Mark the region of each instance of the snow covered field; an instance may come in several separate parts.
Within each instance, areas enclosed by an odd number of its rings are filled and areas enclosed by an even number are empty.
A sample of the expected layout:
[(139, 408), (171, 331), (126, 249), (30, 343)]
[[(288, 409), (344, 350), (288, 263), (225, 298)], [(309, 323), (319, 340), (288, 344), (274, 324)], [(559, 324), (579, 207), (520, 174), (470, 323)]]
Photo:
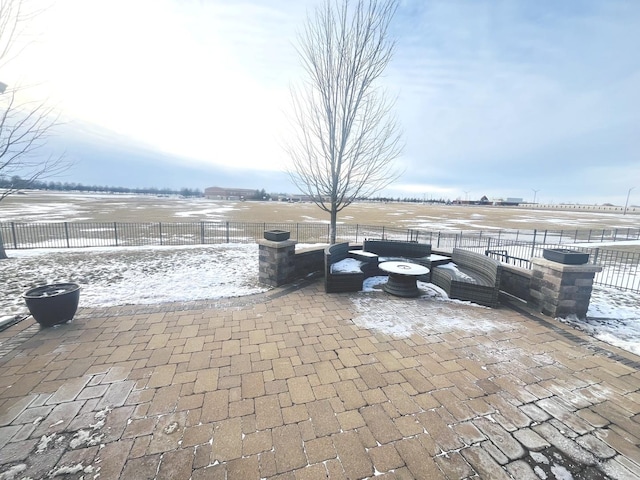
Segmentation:
[[(135, 247), (19, 250), (10, 252), (11, 259), (2, 261), (0, 271), (0, 285), (4, 285), (0, 301), (0, 316), (28, 314), (21, 296), (28, 288), (46, 283), (71, 281), (81, 284), (81, 307), (102, 307), (122, 305), (154, 304), (165, 302), (213, 299), (241, 296), (266, 291), (265, 287), (258, 283), (258, 246), (254, 244), (223, 244), (208, 246), (186, 247)], [(596, 288), (593, 294), (586, 322), (575, 319), (563, 319), (568, 323), (606, 342), (640, 355), (640, 304), (636, 295), (612, 289)], [(365, 327), (380, 329), (389, 333), (402, 336), (421, 326), (399, 323), (397, 312), (384, 310), (391, 307), (391, 302), (382, 302), (370, 293), (386, 277), (375, 277), (366, 281), (364, 293), (355, 294), (354, 302), (367, 320)], [(447, 305), (448, 300), (444, 292), (431, 284), (422, 284), (425, 295), (435, 302), (442, 302), (442, 308), (434, 309), (441, 318), (430, 318), (431, 322), (449, 322), (456, 321)], [(475, 328), (484, 328), (480, 313), (474, 319)]]
[[(93, 194), (73, 192), (28, 191), (23, 194), (7, 196), (0, 204), (0, 221), (34, 223), (66, 221), (75, 222), (208, 222), (229, 221), (233, 222), (302, 223), (324, 223), (329, 221), (328, 215), (311, 203), (218, 201), (201, 198), (160, 197), (148, 195)], [(620, 212), (576, 210), (565, 211), (527, 208), (438, 205), (414, 203), (382, 203), (356, 202), (342, 211), (338, 219), (340, 223), (367, 225), (381, 225), (403, 229), (409, 228), (430, 231), (456, 232), (474, 230), (492, 231), (503, 230), (559, 230), (616, 229), (621, 230), (638, 228), (639, 213), (624, 215)]]

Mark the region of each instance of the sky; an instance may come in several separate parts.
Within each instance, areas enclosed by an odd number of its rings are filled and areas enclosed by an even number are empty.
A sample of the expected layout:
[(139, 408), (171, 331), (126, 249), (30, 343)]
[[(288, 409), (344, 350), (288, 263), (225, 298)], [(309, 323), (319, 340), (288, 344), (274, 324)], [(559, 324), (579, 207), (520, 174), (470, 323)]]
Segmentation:
[[(604, 203), (640, 205), (640, 3), (636, 0), (583, 0), (570, 2), (517, 0), (401, 0), (391, 30), (397, 49), (380, 83), (396, 101), (394, 111), (403, 131), (404, 150), (396, 165), (404, 174), (383, 194), (439, 199), (520, 198), (541, 203)], [(0, 81), (12, 86), (21, 85), (35, 98), (47, 98), (64, 120), (47, 147), (52, 151), (63, 151), (75, 165), (58, 180), (101, 185), (205, 188), (215, 186), (265, 189), (270, 192), (296, 192), (285, 172), (290, 163), (281, 145), (286, 142), (291, 108), (290, 86), (304, 77), (295, 49), (296, 35), (321, 0), (27, 0), (32, 7), (47, 6), (30, 24), (19, 41), (28, 43), (12, 61), (0, 67)]]

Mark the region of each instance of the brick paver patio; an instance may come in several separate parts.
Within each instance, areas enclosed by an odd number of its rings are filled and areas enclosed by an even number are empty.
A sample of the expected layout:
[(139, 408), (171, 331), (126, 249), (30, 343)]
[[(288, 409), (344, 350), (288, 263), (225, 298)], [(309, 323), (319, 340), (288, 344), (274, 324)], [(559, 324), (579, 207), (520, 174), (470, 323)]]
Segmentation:
[[(640, 478), (640, 407), (638, 357), (617, 350), (550, 319), (503, 306), (497, 310), (425, 299), (397, 299), (381, 292), (362, 294), (325, 294), (319, 281), (296, 288), (274, 290), (268, 294), (227, 301), (133, 308), (81, 309), (73, 322), (43, 331), (30, 318), (0, 333), (0, 478), (171, 479), (248, 479), (271, 478), (298, 480), (359, 478), (438, 479)], [(395, 337), (372, 328), (376, 320), (413, 324), (413, 333)]]

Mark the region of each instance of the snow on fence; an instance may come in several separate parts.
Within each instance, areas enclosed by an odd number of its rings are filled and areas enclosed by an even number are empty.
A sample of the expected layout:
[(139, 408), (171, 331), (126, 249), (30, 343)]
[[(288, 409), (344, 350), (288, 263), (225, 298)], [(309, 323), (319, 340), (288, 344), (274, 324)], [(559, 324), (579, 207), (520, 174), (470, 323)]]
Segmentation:
[[(606, 247), (591, 247), (584, 244), (598, 244), (640, 240), (640, 229), (566, 230), (528, 230), (440, 231), (436, 232), (410, 229), (389, 228), (382, 226), (338, 224), (336, 235), (338, 241), (362, 242), (366, 238), (382, 238), (430, 243), (434, 249), (447, 251), (459, 247), (487, 254), (503, 262), (530, 269), (530, 258), (542, 256), (542, 249), (563, 245), (589, 253), (591, 263), (603, 266), (603, 271), (596, 275), (595, 284), (640, 292), (640, 252), (617, 250)], [(0, 235), (6, 249), (51, 248), (68, 248), (106, 246), (193, 245), (231, 243), (253, 243), (262, 238), (265, 230), (286, 230), (291, 232), (291, 237), (301, 243), (328, 243), (330, 236), (329, 224), (323, 223), (253, 223), (228, 221), (222, 222), (161, 223), (122, 223), (72, 222), (36, 223), (0, 222)]]

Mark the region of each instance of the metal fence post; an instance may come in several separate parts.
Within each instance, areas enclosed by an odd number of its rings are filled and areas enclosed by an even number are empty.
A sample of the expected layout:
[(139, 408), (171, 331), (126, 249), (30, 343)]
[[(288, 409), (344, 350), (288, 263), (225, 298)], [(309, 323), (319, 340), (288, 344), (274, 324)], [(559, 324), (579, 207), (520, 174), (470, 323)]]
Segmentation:
[(359, 226), (360, 225), (356, 224), (356, 231), (355, 240), (356, 244), (358, 242)]
[(437, 248), (440, 248), (440, 245), (441, 233), (442, 232), (438, 231), (437, 244)]
[(15, 227), (15, 223), (13, 222), (11, 222), (11, 228), (13, 241), (14, 245), (14, 249), (17, 249), (17, 237)]
[(201, 221), (200, 224), (200, 232), (201, 244), (204, 244), (205, 242), (205, 235), (204, 226), (204, 222)]
[(115, 222), (113, 222), (114, 234), (115, 242), (115, 246), (118, 246), (118, 240), (117, 223)]
[(226, 221), (226, 243), (230, 243), (230, 234), (229, 221)]
[(159, 222), (159, 236), (160, 244), (162, 247), (163, 243), (163, 237), (162, 226), (162, 222)]
[(68, 222), (64, 222), (65, 237), (66, 241), (67, 248), (70, 248), (69, 234), (68, 227)]
[(531, 257), (533, 258), (535, 254), (536, 240), (537, 231), (535, 228), (533, 232), (533, 237), (531, 253)]

